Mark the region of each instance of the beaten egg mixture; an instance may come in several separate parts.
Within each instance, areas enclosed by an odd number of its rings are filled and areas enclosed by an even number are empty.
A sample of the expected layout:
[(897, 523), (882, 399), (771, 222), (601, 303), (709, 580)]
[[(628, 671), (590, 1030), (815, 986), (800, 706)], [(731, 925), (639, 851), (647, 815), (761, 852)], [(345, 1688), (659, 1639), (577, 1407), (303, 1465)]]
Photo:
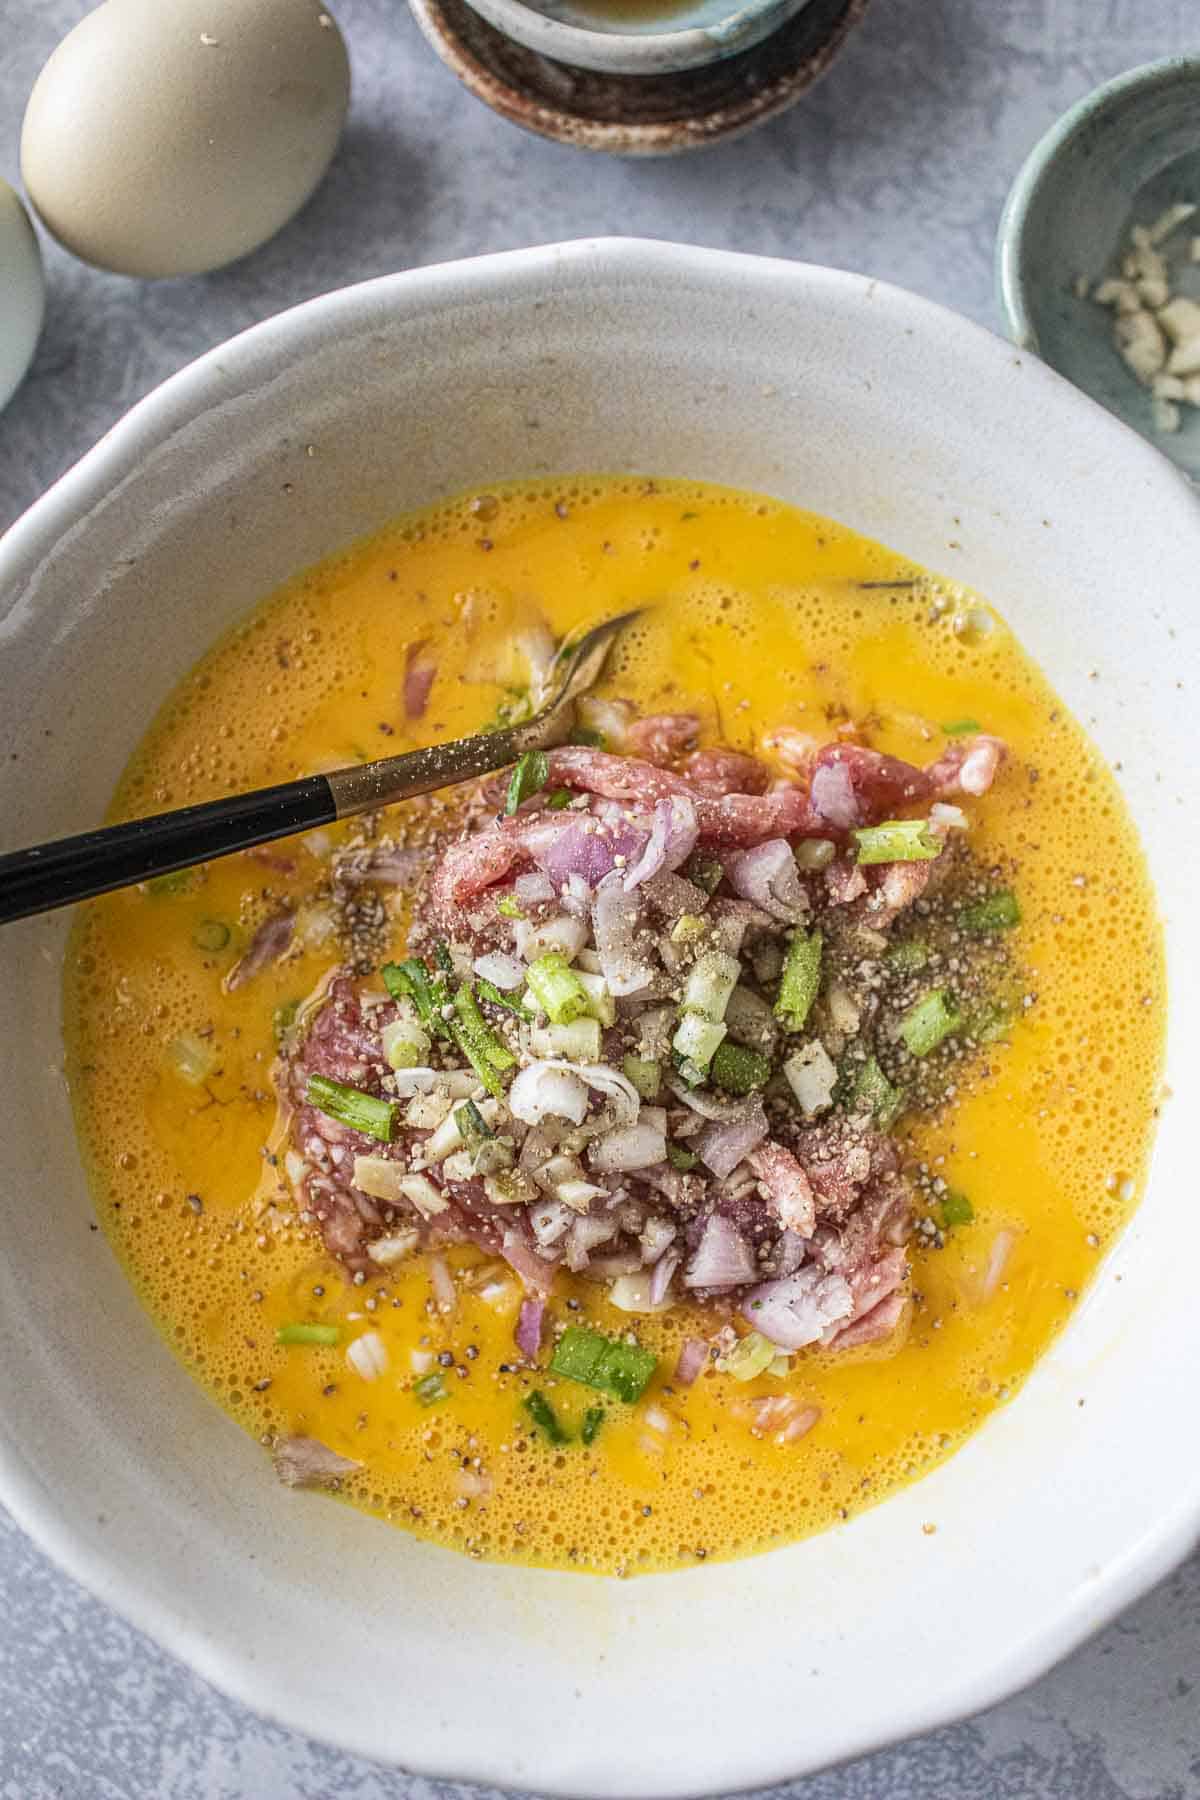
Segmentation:
[[(1165, 1006), (1163, 950), (1147, 873), (1113, 776), (1002, 621), (982, 603), (835, 523), (760, 497), (692, 483), (579, 477), (476, 493), (412, 517), (291, 581), (214, 648), (168, 699), (128, 765), (111, 810), (117, 820), (469, 733), (524, 705), (519, 641), (530, 629), (562, 632), (634, 605), (656, 604), (614, 658), (603, 688), (649, 713), (685, 706), (702, 714), (705, 740), (761, 753), (764, 736), (787, 724), (827, 739), (843, 719), (864, 725), (877, 748), (921, 763), (964, 721), (1006, 740), (1010, 756), (992, 792), (972, 805), (972, 851), (1003, 870), (1021, 904), (1011, 950), (1021, 977), (1018, 1017), (937, 1111), (900, 1121), (900, 1145), (919, 1182), (911, 1319), (893, 1339), (854, 1352), (801, 1351), (787, 1371), (739, 1382), (711, 1367), (688, 1389), (671, 1382), (677, 1349), (699, 1324), (693, 1306), (634, 1320), (606, 1305), (597, 1287), (561, 1274), (551, 1311), (639, 1341), (659, 1356), (657, 1372), (637, 1409), (606, 1403), (604, 1426), (584, 1445), (578, 1429), (596, 1394), (541, 1371), (532, 1384), (512, 1341), (522, 1288), (513, 1270), (469, 1247), (447, 1252), (457, 1297), (441, 1306), (421, 1255), (356, 1284), (327, 1256), (290, 1207), (273, 1066), (279, 1028), (339, 962), (338, 923), (311, 900), (320, 867), (345, 825), (101, 899), (80, 910), (64, 974), (69, 1078), (100, 1219), (137, 1290), (171, 1346), (221, 1407), (264, 1443), (307, 1434), (360, 1466), (340, 1486), (350, 1503), (473, 1556), (629, 1575), (758, 1551), (842, 1520), (942, 1461), (1016, 1390), (1069, 1314), (1138, 1197), (1155, 1110)], [(230, 993), (222, 981), (266, 914), (292, 898), (300, 902), (292, 950)], [(761, 1428), (770, 1394), (810, 1409), (817, 1422), (799, 1439)], [(415, 657), (436, 670), (423, 717), (407, 723), (401, 693)], [(276, 1330), (297, 1318), (338, 1325), (339, 1345), (278, 1344)], [(572, 1439), (550, 1444), (521, 1404), (535, 1384)], [(363, 1374), (346, 1347), (369, 1329), (386, 1345), (386, 1372)], [(403, 952), (404, 896), (388, 896), (390, 954)], [(951, 1224), (937, 1202), (946, 1189), (969, 1200)]]

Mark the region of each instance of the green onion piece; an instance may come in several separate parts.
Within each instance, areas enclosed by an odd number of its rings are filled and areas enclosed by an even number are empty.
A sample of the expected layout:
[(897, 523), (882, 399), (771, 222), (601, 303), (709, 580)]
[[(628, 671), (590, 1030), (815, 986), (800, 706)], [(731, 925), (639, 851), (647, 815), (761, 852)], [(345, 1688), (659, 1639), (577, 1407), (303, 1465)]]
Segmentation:
[(397, 1105), (321, 1075), (310, 1075), (307, 1082), (306, 1097), (309, 1103), (328, 1116), (351, 1129), (383, 1142), (392, 1141)]
[(444, 1380), (441, 1374), (435, 1371), (424, 1376), (414, 1384), (411, 1391), (420, 1405), (427, 1407), (449, 1398)]
[(924, 1057), (933, 1051), (950, 1035), (961, 1028), (963, 1021), (958, 1007), (943, 989), (935, 989), (918, 1001), (904, 1014), (899, 1027), (900, 1035), (910, 1054), (916, 1057)]
[(551, 1404), (539, 1390), (534, 1390), (522, 1399), (521, 1408), (527, 1413), (535, 1427), (554, 1445), (564, 1445), (570, 1441), (570, 1435), (561, 1424)]
[(276, 1342), (282, 1345), (309, 1345), (336, 1346), (340, 1340), (340, 1327), (334, 1324), (302, 1323), (288, 1323), (279, 1327), (276, 1332)]
[(737, 1342), (729, 1352), (717, 1360), (716, 1367), (719, 1372), (730, 1374), (734, 1379), (743, 1382), (752, 1380), (767, 1370), (774, 1361), (778, 1353), (778, 1347), (756, 1331), (752, 1331)]
[(807, 934), (797, 929), (790, 941), (774, 1011), (787, 1030), (797, 1032), (803, 1028), (820, 986), (823, 939), (819, 930)]
[(930, 829), (926, 820), (899, 820), (854, 830), (851, 834), (857, 845), (857, 864), (864, 865), (909, 861), (932, 860), (942, 853), (943, 843)]
[(543, 751), (528, 751), (521, 756), (514, 769), (507, 792), (504, 811), (509, 816), (515, 814), (522, 803), (545, 786), (549, 775), (549, 760)]
[(805, 872), (819, 871), (829, 867), (836, 857), (836, 847), (831, 840), (819, 838), (808, 838), (801, 841), (794, 853), (798, 867)]
[(427, 1064), (430, 1050), (430, 1036), (411, 1015), (411, 1008), (406, 1016), (401, 1016), (383, 1027), (380, 1036), (385, 1059), (393, 1070), (412, 1068)]
[(294, 1024), (299, 1010), (299, 999), (293, 999), (280, 1004), (275, 1008), (272, 1016), (273, 1032), (276, 1044), (281, 1046)]
[(499, 914), (505, 917), (516, 920), (523, 920), (526, 915), (513, 895), (505, 895), (496, 901), (496, 909)]
[(666, 1148), (666, 1155), (668, 1163), (675, 1169), (681, 1172), (688, 1172), (696, 1167), (699, 1159), (695, 1153), (674, 1142), (668, 1142)]
[(589, 1010), (589, 997), (578, 977), (560, 953), (548, 952), (529, 965), (526, 972), (527, 984), (539, 1006), (555, 1024), (566, 1024)]
[(459, 1132), (465, 1143), (469, 1146), (474, 1142), (492, 1139), (495, 1135), (483, 1117), (474, 1101), (469, 1099), (454, 1110), (454, 1117)]
[(748, 1094), (765, 1085), (771, 1075), (771, 1064), (767, 1058), (751, 1048), (726, 1040), (718, 1046), (711, 1060), (710, 1075), (713, 1082), (729, 1092), (740, 1095)]
[(145, 891), (157, 898), (173, 897), (191, 891), (196, 884), (197, 874), (195, 868), (184, 868), (152, 877), (144, 883)]
[(691, 1085), (697, 1085), (706, 1079), (708, 1070), (715, 1052), (727, 1035), (727, 1028), (724, 1023), (711, 1021), (696, 1011), (684, 1011), (672, 1040), (673, 1055), (686, 1081)]
[(568, 1328), (556, 1346), (550, 1367), (552, 1373), (598, 1389), (631, 1405), (640, 1398), (657, 1366), (657, 1360), (652, 1352), (605, 1336), (586, 1327), (573, 1326)]
[(568, 741), (572, 744), (593, 747), (601, 749), (606, 748), (606, 740), (603, 733), (592, 728), (580, 725), (576, 725), (571, 732)]
[(708, 928), (702, 916), (684, 913), (680, 916), (671, 928), (670, 937), (672, 943), (685, 944), (692, 942), (706, 935)]
[(723, 1020), (731, 996), (741, 976), (741, 970), (737, 959), (721, 951), (711, 950), (701, 955), (690, 970), (684, 988), (682, 1008), (685, 1013), (695, 1013), (715, 1024)]
[(979, 1043), (988, 1043), (998, 1041), (1007, 1037), (1017, 1015), (1015, 1007), (1000, 1001), (994, 1001), (985, 1005), (975, 1014), (966, 1020), (963, 1026), (963, 1034)]
[(193, 934), (193, 944), (202, 951), (214, 953), (224, 949), (229, 943), (231, 934), (229, 927), (222, 922), (214, 920), (205, 920), (199, 924)]
[(721, 862), (715, 858), (700, 852), (694, 852), (681, 873), (708, 894), (714, 894), (722, 879), (724, 871)]
[(528, 1021), (534, 1016), (521, 1002), (503, 993), (491, 982), (484, 978), (478, 978), (476, 982), (477, 992), (484, 1000), (509, 1012), (522, 1020)]
[(948, 736), (967, 735), (977, 733), (981, 730), (980, 721), (969, 717), (942, 723), (942, 730)]
[(424, 963), (414, 957), (401, 964), (389, 963), (383, 965), (380, 974), (389, 994), (393, 999), (411, 998), (423, 1025), (434, 1035), (448, 1036), (446, 1023), (442, 1016), (442, 1008), (449, 1003), (449, 992), (444, 982), (432, 980)]
[(443, 940), (439, 940), (435, 943), (434, 950), (435, 960), (442, 973), (453, 976), (455, 972), (453, 960), (448, 946)]
[(657, 1061), (644, 1059), (629, 1055), (625, 1055), (622, 1065), (623, 1072), (643, 1100), (653, 1102), (659, 1094), (661, 1083), (661, 1066)]
[(589, 1446), (593, 1443), (606, 1417), (604, 1409), (600, 1407), (590, 1407), (583, 1413), (580, 1436), (584, 1445)]
[(856, 1079), (852, 1095), (852, 1110), (869, 1109), (880, 1130), (887, 1131), (902, 1111), (905, 1103), (905, 1091), (890, 1082), (874, 1057), (870, 1057), (862, 1067)]
[(450, 1028), (455, 1042), (471, 1064), (483, 1084), (494, 1097), (501, 1098), (505, 1089), (500, 1073), (514, 1066), (517, 1060), (514, 1054), (489, 1026), (480, 1011), (471, 986), (463, 983), (453, 999), (457, 1017)]
[(964, 930), (980, 934), (1009, 929), (1019, 924), (1022, 916), (1016, 896), (1010, 891), (1002, 890), (964, 908), (959, 916), (959, 923)]
[(941, 1222), (944, 1228), (950, 1229), (973, 1222), (975, 1216), (974, 1209), (968, 1197), (958, 1190), (947, 1189), (941, 1198), (940, 1205)]
[(886, 953), (886, 960), (890, 967), (902, 974), (918, 972), (927, 965), (930, 957), (929, 946), (920, 938), (909, 938), (893, 944)]
[(571, 802), (574, 797), (572, 790), (564, 787), (553, 790), (546, 800), (546, 809), (556, 811), (565, 809)]

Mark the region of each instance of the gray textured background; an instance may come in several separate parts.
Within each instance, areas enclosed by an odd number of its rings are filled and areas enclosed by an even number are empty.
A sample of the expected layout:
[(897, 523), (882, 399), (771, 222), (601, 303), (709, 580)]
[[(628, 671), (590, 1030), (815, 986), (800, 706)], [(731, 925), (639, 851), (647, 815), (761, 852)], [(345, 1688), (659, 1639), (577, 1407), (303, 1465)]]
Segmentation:
[[(1200, 0), (879, 0), (824, 84), (794, 111), (743, 142), (673, 163), (619, 164), (544, 144), (491, 117), (428, 52), (399, 0), (333, 0), (355, 63), (355, 99), (347, 136), (329, 177), (306, 211), (269, 246), (233, 269), (201, 280), (145, 285), (95, 273), (48, 246), (49, 319), (32, 375), (0, 421), (0, 527), (8, 523), (153, 384), (214, 343), (297, 300), (380, 272), (498, 248), (611, 231), (695, 240), (852, 267), (900, 282), (993, 325), (991, 243), (1005, 188), (1030, 145), (1059, 112), (1101, 79), (1134, 64), (1200, 43)], [(55, 1571), (0, 1514), (0, 1800), (428, 1800), (461, 1790), (384, 1773), (259, 1721), (203, 1685)], [(1200, 1558), (1029, 1692), (974, 1720), (782, 1791), (799, 1800), (1200, 1800)], [(28, 89), (50, 48), (84, 11), (84, 0), (0, 0), (0, 173), (16, 181), (19, 123)]]

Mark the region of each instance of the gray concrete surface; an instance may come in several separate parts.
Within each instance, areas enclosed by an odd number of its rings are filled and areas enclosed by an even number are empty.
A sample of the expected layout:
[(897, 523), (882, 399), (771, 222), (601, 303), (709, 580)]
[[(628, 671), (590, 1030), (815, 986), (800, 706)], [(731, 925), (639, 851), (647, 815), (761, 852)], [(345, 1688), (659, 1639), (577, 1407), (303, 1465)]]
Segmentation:
[[(745, 141), (674, 163), (608, 163), (537, 141), (492, 117), (431, 57), (399, 0), (334, 0), (355, 64), (355, 96), (350, 127), (328, 180), (299, 218), (253, 258), (208, 278), (149, 286), (99, 274), (47, 245), (48, 326), (29, 381), (0, 420), (0, 526), (6, 525), (141, 395), (200, 351), (292, 302), (376, 273), (498, 248), (610, 231), (669, 237), (832, 263), (898, 281), (993, 325), (991, 242), (1006, 186), (1029, 146), (1062, 109), (1109, 74), (1200, 42), (1198, 0), (879, 0), (826, 82), (794, 111)], [(0, 1800), (427, 1800), (460, 1790), (383, 1772), (264, 1723), (208, 1688), (63, 1577), (0, 1515)], [(978, 1718), (783, 1790), (794, 1800), (1200, 1800), (1200, 1559), (1194, 1561), (1036, 1687)], [(15, 180), (21, 109), (42, 60), (84, 9), (81, 0), (0, 0), (0, 173)]]

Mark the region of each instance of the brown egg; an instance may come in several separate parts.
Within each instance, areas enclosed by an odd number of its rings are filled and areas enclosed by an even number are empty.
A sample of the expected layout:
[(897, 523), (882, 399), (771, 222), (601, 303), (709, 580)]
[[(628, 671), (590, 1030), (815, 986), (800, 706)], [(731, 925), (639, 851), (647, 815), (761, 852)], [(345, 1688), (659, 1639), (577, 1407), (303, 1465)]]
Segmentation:
[(142, 277), (179, 276), (212, 270), (252, 251), (275, 233), (311, 195), (333, 156), (347, 111), (350, 81), (345, 43), (333, 17), (318, 0), (106, 0), (62, 40), (40, 73), (26, 109), (21, 142), (22, 175), (31, 201), (48, 229), (73, 253), (102, 268)]

